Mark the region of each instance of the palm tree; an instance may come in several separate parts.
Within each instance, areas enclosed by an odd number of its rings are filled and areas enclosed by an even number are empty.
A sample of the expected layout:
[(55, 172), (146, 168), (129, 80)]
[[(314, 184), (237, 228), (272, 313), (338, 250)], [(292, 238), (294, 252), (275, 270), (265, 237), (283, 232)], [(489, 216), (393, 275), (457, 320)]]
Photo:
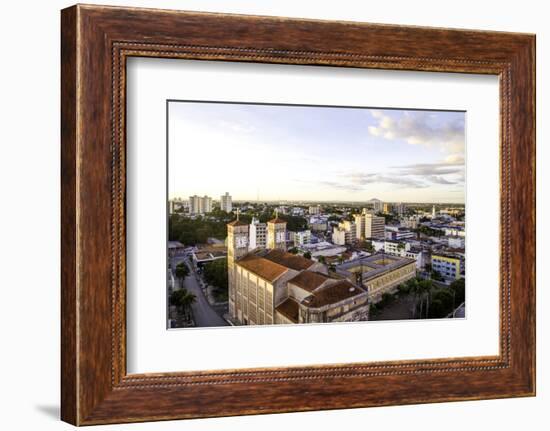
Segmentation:
[(176, 307), (187, 318), (189, 317), (192, 305), (196, 302), (196, 296), (192, 293), (190, 293), (187, 289), (184, 288), (174, 291), (170, 297), (170, 303)]
[(416, 318), (416, 310), (418, 305), (418, 301), (420, 292), (420, 286), (417, 279), (413, 278), (407, 281), (407, 286), (411, 294), (414, 295), (415, 301), (414, 299), (413, 318)]
[(175, 275), (178, 279), (180, 281), (180, 285), (182, 285), (183, 281), (188, 274), (189, 276), (189, 269), (185, 263), (181, 261), (181, 263), (177, 265), (175, 271)]
[(421, 280), (419, 284), (420, 289), (422, 298), (423, 297), (425, 297), (426, 301), (426, 310), (425, 317), (427, 318), (429, 315), (429, 306), (431, 298), (432, 282), (432, 280)]

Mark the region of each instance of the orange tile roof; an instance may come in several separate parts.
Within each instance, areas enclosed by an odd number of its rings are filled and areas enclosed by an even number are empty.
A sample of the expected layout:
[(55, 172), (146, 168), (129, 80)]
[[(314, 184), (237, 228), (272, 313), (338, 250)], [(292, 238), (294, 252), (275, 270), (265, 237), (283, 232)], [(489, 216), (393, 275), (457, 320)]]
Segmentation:
[(287, 221), (281, 218), (277, 217), (273, 219), (268, 221), (268, 223), (280, 224), (285, 223), (286, 225)]
[(299, 307), (298, 303), (291, 298), (289, 298), (276, 307), (276, 311), (286, 317), (294, 323), (298, 323), (299, 319)]
[(311, 292), (320, 286), (329, 279), (326, 275), (319, 273), (307, 270), (303, 271), (290, 280), (289, 279), (289, 283), (292, 283), (300, 287), (309, 292)]
[(247, 224), (237, 219), (231, 222), (227, 223), (227, 226), (246, 226)]
[(302, 303), (308, 307), (316, 308), (336, 303), (341, 301), (367, 292), (363, 289), (358, 287), (346, 280), (343, 280), (323, 287), (317, 290), (303, 300)]
[(249, 254), (237, 261), (237, 264), (247, 270), (270, 282), (274, 281), (287, 271), (289, 269), (284, 266), (260, 256)]
[(307, 269), (312, 266), (314, 262), (301, 256), (292, 254), (282, 250), (275, 249), (269, 251), (264, 257), (269, 260), (276, 263), (286, 267), (292, 269), (299, 271)]

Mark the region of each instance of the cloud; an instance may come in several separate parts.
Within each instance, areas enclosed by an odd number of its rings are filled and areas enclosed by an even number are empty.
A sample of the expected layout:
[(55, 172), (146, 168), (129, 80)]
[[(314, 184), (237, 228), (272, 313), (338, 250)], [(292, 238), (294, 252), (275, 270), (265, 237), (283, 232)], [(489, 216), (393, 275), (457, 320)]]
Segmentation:
[(394, 169), (398, 169), (402, 175), (419, 175), (430, 176), (439, 175), (460, 174), (464, 172), (465, 165), (463, 156), (454, 154), (449, 156), (441, 162), (427, 163), (418, 163), (391, 167)]
[(379, 137), (389, 140), (402, 140), (412, 145), (421, 145), (429, 147), (439, 147), (448, 153), (454, 155), (463, 153), (465, 137), (464, 120), (455, 116), (450, 117), (446, 116), (442, 113), (438, 114), (421, 111), (407, 111), (400, 115), (395, 114), (391, 115), (378, 110), (372, 110), (371, 114), (378, 124), (368, 127), (368, 131), (372, 136)]
[(376, 173), (351, 173), (350, 178), (351, 184), (365, 186), (370, 184), (383, 183), (409, 188), (424, 188), (428, 186), (424, 181), (414, 178), (408, 178), (400, 175), (396, 175)]
[(323, 181), (321, 185), (348, 191), (357, 191), (366, 190), (369, 186), (377, 184), (388, 184), (403, 189), (422, 189), (441, 185), (446, 186), (459, 185), (463, 185), (464, 181), (464, 171), (465, 167), (463, 158), (458, 156), (448, 157), (440, 162), (430, 163), (421, 163), (391, 167), (387, 172), (341, 172), (335, 176), (341, 181)]

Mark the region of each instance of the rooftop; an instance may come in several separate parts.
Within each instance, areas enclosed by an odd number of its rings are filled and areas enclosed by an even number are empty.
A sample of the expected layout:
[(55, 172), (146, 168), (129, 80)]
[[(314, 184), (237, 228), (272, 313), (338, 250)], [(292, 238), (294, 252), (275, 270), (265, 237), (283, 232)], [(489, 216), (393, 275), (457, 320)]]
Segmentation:
[(237, 263), (238, 265), (249, 271), (270, 282), (273, 282), (289, 269), (264, 257), (253, 254), (249, 254), (241, 258)]
[(299, 255), (295, 255), (282, 250), (277, 249), (273, 249), (263, 256), (267, 259), (282, 266), (299, 271), (307, 269), (312, 266), (314, 262), (304, 257)]
[(309, 296), (305, 298), (302, 302), (305, 306), (317, 308), (332, 304), (366, 293), (365, 290), (352, 284), (352, 283), (346, 280), (342, 280), (335, 283), (330, 284), (319, 289), (314, 292)]
[(357, 272), (357, 268), (363, 267), (366, 271), (363, 271), (363, 281), (367, 281), (385, 273), (415, 262), (415, 260), (409, 258), (393, 256), (383, 253), (378, 253), (367, 257), (363, 257), (338, 265), (336, 269), (337, 273), (347, 277), (353, 276), (353, 272)]
[(320, 286), (329, 279), (326, 275), (316, 272), (305, 270), (307, 271), (303, 271), (287, 282), (292, 283), (309, 292), (311, 292)]
[(281, 218), (277, 217), (276, 218), (269, 220), (268, 223), (280, 224), (285, 223), (286, 225), (287, 221)]
[(247, 226), (247, 224), (237, 219), (232, 221), (228, 223), (227, 222), (227, 226)]
[(297, 302), (291, 298), (288, 298), (282, 303), (276, 307), (276, 311), (278, 312), (293, 322), (298, 324), (299, 316), (299, 306)]

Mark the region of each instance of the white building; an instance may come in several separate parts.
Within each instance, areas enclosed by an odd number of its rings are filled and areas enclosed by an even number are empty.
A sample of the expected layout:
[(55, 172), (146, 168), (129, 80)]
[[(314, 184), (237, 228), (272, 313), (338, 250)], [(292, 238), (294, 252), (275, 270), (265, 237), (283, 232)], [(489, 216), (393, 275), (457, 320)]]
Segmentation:
[(373, 208), (375, 213), (379, 213), (383, 212), (384, 206), (384, 202), (381, 201), (377, 199), (372, 199), (371, 201), (373, 204)]
[(320, 206), (318, 205), (316, 206), (310, 206), (308, 210), (310, 215), (319, 215), (320, 213)]
[(221, 210), (231, 214), (232, 211), (232, 199), (231, 195), (227, 192), (225, 194), (220, 197), (220, 206)]
[(401, 220), (401, 225), (404, 227), (411, 229), (417, 229), (419, 225), (419, 217), (417, 216), (411, 216), (409, 217)]
[(461, 249), (465, 247), (465, 237), (461, 236), (449, 236), (447, 237), (446, 237), (448, 241), (448, 246), (451, 248)]
[(257, 248), (266, 248), (267, 244), (267, 223), (260, 223), (258, 219), (253, 218), (249, 227), (249, 250), (253, 250)]
[(345, 232), (344, 230), (337, 227), (336, 226), (333, 230), (332, 237), (332, 242), (337, 245), (345, 245), (346, 243), (346, 237)]
[(356, 228), (356, 224), (348, 220), (339, 223), (338, 226), (333, 229), (333, 243), (340, 245), (347, 244), (351, 244), (357, 237)]
[(301, 246), (312, 243), (311, 242), (311, 231), (309, 230), (305, 230), (303, 231), (295, 232), (294, 237), (294, 245), (297, 246)]
[(384, 246), (384, 252), (391, 255), (405, 257), (405, 253), (410, 250), (410, 244), (403, 242), (386, 240)]
[(189, 197), (189, 210), (191, 214), (199, 214), (210, 213), (212, 210), (212, 198), (207, 196), (206, 195), (202, 197), (195, 195)]
[(416, 261), (416, 265), (417, 269), (422, 270), (428, 261), (428, 256), (427, 252), (418, 249), (410, 248), (410, 249), (405, 251), (404, 256), (408, 258), (413, 259)]
[(460, 226), (456, 226), (458, 227), (446, 227), (444, 228), (444, 232), (446, 236), (456, 236), (465, 237), (465, 230)]

